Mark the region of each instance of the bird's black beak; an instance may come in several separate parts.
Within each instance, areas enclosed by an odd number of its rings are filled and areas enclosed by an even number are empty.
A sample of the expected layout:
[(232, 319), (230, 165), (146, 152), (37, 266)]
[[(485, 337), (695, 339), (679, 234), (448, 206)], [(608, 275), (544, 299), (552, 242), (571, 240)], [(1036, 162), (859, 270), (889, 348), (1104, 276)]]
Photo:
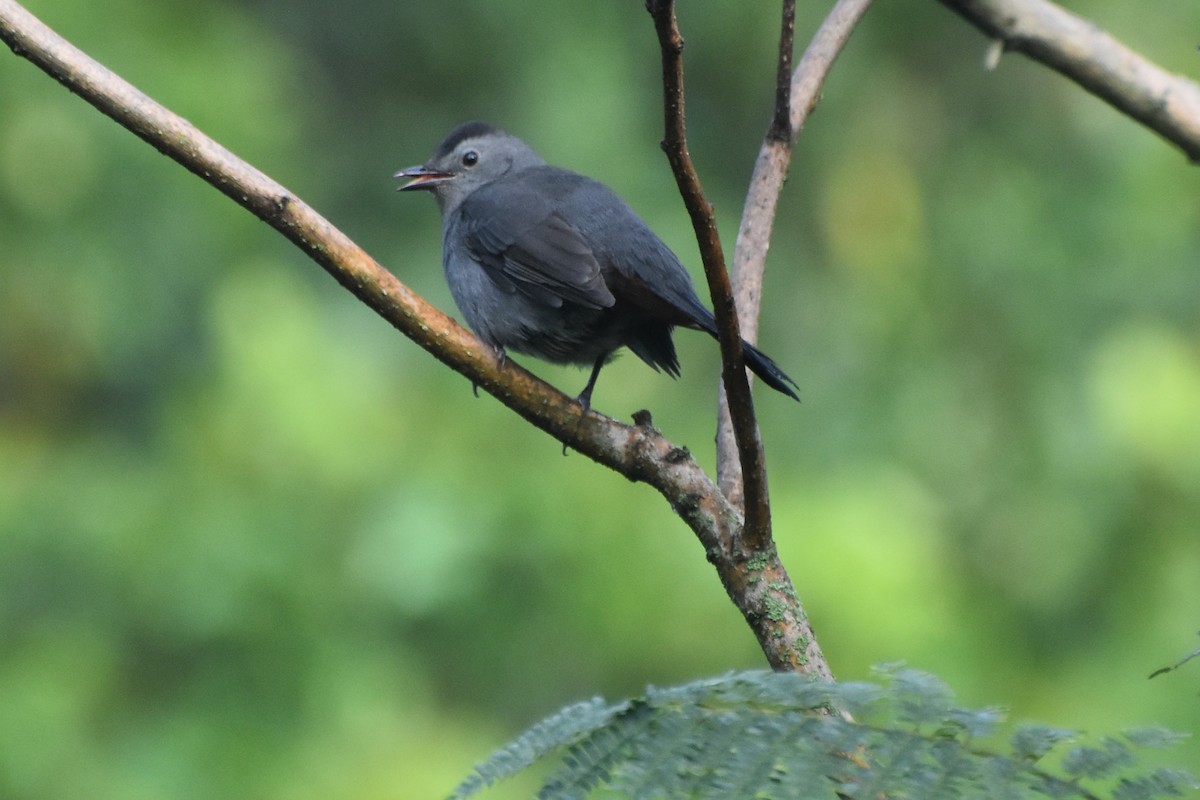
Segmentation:
[(427, 166), (415, 166), (403, 169), (394, 174), (394, 178), (412, 178), (407, 183), (398, 187), (396, 191), (417, 190), (421, 189), (428, 190), (433, 190), (442, 183), (454, 177), (453, 173), (449, 173), (437, 170)]

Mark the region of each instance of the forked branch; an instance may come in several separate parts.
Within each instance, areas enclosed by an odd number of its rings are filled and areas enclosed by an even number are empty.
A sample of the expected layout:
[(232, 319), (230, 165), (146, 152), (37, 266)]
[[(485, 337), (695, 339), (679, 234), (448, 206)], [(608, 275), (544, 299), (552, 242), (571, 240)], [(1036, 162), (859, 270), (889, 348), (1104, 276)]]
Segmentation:
[(743, 519), (685, 449), (672, 444), (648, 424), (626, 425), (594, 413), (582, 413), (577, 403), (511, 362), (501, 365), (488, 347), (404, 285), (298, 197), (209, 138), (187, 121), (159, 104), (67, 42), (13, 0), (0, 0), (0, 39), (73, 92), (281, 232), (353, 294), (417, 344), (491, 394), (522, 417), (583, 454), (633, 480), (649, 484), (659, 491), (697, 536), (730, 597), (749, 624), (773, 669), (829, 674), (775, 551), (748, 554), (740, 546)]
[[(814, 35), (795, 70), (791, 69), (794, 33), (795, 0), (784, 0), (776, 73), (776, 103), (773, 119), (762, 144), (749, 185), (737, 237), (732, 276), (735, 290), (735, 299), (743, 337), (752, 343), (756, 341), (765, 266), (780, 194), (786, 177), (797, 136), (818, 100), (821, 88), (836, 58), (873, 0), (838, 0)], [(718, 486), (736, 504), (741, 494), (742, 478), (739, 460), (733, 457), (735, 446), (730, 410), (722, 390), (718, 407), (717, 460)]]
[(654, 22), (662, 55), (665, 133), (662, 145), (670, 163), (695, 231), (713, 304), (722, 359), (722, 385), (732, 411), (732, 427), (744, 483), (744, 497), (738, 498), (745, 511), (744, 535), (748, 547), (758, 549), (770, 543), (770, 511), (764, 453), (743, 358), (742, 339), (729, 276), (725, 263), (713, 207), (704, 192), (687, 146), (683, 62), (682, 55), (684, 42), (677, 24), (674, 0), (647, 0), (646, 6)]

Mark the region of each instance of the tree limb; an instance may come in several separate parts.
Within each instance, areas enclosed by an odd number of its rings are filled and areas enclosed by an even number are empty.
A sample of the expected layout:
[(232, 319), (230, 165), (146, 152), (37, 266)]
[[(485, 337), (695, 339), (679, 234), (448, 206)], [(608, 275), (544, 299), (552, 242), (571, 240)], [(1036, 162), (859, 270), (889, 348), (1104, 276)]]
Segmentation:
[(747, 553), (741, 548), (742, 516), (684, 449), (669, 442), (648, 424), (626, 425), (595, 413), (583, 413), (577, 403), (510, 361), (501, 367), (493, 351), (390, 274), (341, 232), (285, 188), (252, 167), (57, 35), (13, 0), (0, 0), (0, 38), (18, 55), (24, 57), (111, 118), (278, 230), (363, 302), (417, 344), (491, 394), (535, 426), (631, 480), (649, 484), (659, 491), (699, 539), (730, 597), (746, 619), (773, 668), (805, 671), (826, 676), (830, 674), (775, 551)]
[[(794, 0), (784, 0), (776, 80), (776, 102), (773, 120), (761, 147), (751, 178), (736, 242), (733, 269), (736, 305), (743, 337), (753, 343), (757, 338), (764, 270), (779, 198), (788, 170), (795, 141), (809, 114), (816, 106), (821, 88), (836, 58), (873, 0), (838, 0), (814, 35), (795, 71), (791, 71), (794, 31)], [(718, 486), (736, 503), (741, 491), (742, 479), (739, 460), (732, 457), (735, 448), (732, 421), (722, 386), (718, 404), (717, 461)]]
[[(789, 663), (771, 663), (775, 669), (798, 669), (827, 679), (832, 676), (789, 577), (780, 560), (772, 537), (765, 460), (742, 354), (741, 335), (713, 209), (703, 191), (686, 143), (682, 55), (683, 41), (678, 28), (673, 0), (647, 0), (646, 6), (653, 19), (662, 50), (665, 130), (663, 145), (695, 230), (713, 303), (722, 354), (722, 390), (730, 399), (731, 417), (739, 463), (743, 474), (745, 523), (740, 536), (732, 541), (734, 560), (752, 567), (755, 579), (730, 593), (734, 600), (743, 591), (761, 595), (769, 614), (785, 624), (782, 629), (789, 640), (787, 650), (797, 658)], [(771, 644), (759, 640), (765, 649)]]
[(654, 22), (662, 54), (665, 130), (662, 146), (668, 158), (696, 234), (713, 305), (722, 359), (722, 383), (732, 409), (732, 425), (738, 458), (744, 477), (744, 493), (741, 498), (746, 522), (743, 534), (749, 547), (758, 550), (771, 544), (770, 509), (764, 453), (743, 358), (742, 341), (729, 275), (725, 264), (713, 207), (705, 195), (687, 147), (682, 53), (684, 42), (677, 25), (674, 0), (647, 0), (646, 7)]
[(1091, 22), (1075, 15), (1046, 0), (940, 0), (943, 4), (962, 16), (988, 35), (1003, 42), (1004, 49), (1019, 51), (1057, 71), (1180, 148), (1192, 162), (1200, 162), (1200, 86), (1184, 77), (1169, 73), (1125, 46)]

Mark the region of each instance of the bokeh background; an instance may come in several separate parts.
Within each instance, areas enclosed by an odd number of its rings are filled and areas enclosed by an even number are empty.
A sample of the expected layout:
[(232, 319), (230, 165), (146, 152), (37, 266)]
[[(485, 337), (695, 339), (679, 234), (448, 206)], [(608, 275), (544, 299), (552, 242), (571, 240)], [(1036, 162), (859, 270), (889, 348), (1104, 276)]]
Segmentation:
[[(0, 56), (0, 796), (7, 798), (404, 798), (441, 796), (494, 748), (561, 704), (763, 664), (759, 652), (688, 531), (655, 494), (560, 448), (393, 331), (271, 230), (5, 50)], [(866, 678), (872, 664), (900, 659), (943, 676), (967, 705), (1002, 705), (1015, 717), (1102, 733), (1155, 721), (1191, 733), (1200, 729), (1198, 665), (1149, 682), (1146, 675), (1196, 647), (1200, 602), (1200, 177), (1176, 150), (1063, 79), (1014, 55), (984, 71), (985, 39), (938, 3), (879, 3), (844, 52), (798, 145), (770, 256), (761, 344), (801, 383), (804, 404), (759, 391), (780, 548), (838, 677)], [(99, 60), (302, 196), (423, 295), (452, 310), (440, 272), (440, 222), (430, 198), (394, 194), (393, 171), (422, 161), (454, 123), (481, 116), (522, 135), (552, 161), (604, 179), (630, 201), (693, 268), (699, 267), (689, 226), (661, 152), (657, 44), (641, 2), (281, 2), (30, 0), (31, 10)], [(684, 4), (691, 146), (732, 247), (745, 184), (770, 114), (777, 4)], [(675, 383), (626, 356), (604, 372), (594, 405), (619, 419), (649, 407), (659, 428), (711, 467), (716, 346), (704, 336), (678, 335), (685, 376)], [(1200, 77), (1200, 4), (1094, 0), (1085, 13), (1169, 70)], [(524, 360), (536, 372), (573, 394), (587, 375)], [(801, 4), (797, 39), (805, 42), (827, 4)], [(1163, 758), (1174, 765), (1200, 765), (1195, 739)]]

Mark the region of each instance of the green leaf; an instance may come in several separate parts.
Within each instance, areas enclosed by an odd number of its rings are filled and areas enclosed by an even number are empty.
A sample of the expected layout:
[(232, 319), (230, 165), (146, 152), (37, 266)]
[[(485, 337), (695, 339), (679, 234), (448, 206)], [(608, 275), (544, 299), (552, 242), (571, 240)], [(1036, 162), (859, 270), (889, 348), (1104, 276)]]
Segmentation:
[(499, 750), (475, 768), (475, 772), (460, 784), (450, 796), (451, 800), (458, 800), (469, 797), (500, 779), (510, 776), (535, 763), (555, 750), (574, 744), (583, 737), (603, 728), (626, 704), (611, 706), (598, 698), (568, 706), (529, 729), (517, 739)]
[(1010, 744), (1015, 757), (1036, 761), (1044, 756), (1051, 750), (1058, 745), (1074, 738), (1075, 732), (1040, 724), (1027, 723), (1017, 727), (1010, 739)]
[[(451, 796), (460, 799), (539, 760), (554, 759), (554, 768), (536, 796), (541, 800), (576, 800), (601, 788), (620, 797), (709, 800), (908, 797), (926, 800), (956, 800), (963, 797), (1012, 800), (1035, 797), (1096, 799), (1099, 795), (1080, 781), (1102, 781), (1115, 800), (1176, 796), (1195, 779), (1180, 770), (1138, 771), (1135, 748), (1168, 746), (1179, 737), (1157, 726), (1124, 733), (1127, 743), (1112, 737), (1073, 749), (1062, 758), (1061, 775), (1039, 765), (1040, 759), (1075, 734), (1045, 725), (1022, 725), (1010, 736), (1011, 755), (979, 749), (973, 741), (993, 733), (1001, 718), (996, 709), (966, 709), (955, 706), (949, 688), (935, 676), (893, 665), (879, 670), (881, 684), (821, 682), (801, 675), (764, 672), (735, 673), (674, 687), (648, 689), (643, 697), (611, 706), (598, 699), (569, 707), (543, 721), (488, 759)], [(841, 714), (850, 706), (865, 712), (860, 716)]]
[(1115, 739), (1108, 738), (1103, 740), (1100, 747), (1083, 746), (1071, 750), (1064, 759), (1063, 767), (1068, 774), (1097, 779), (1112, 776), (1118, 768), (1133, 762), (1133, 755), (1129, 748)]
[(1122, 736), (1135, 746), (1143, 748), (1163, 748), (1173, 746), (1188, 738), (1189, 734), (1177, 732), (1164, 727), (1151, 725), (1132, 729), (1123, 732)]

